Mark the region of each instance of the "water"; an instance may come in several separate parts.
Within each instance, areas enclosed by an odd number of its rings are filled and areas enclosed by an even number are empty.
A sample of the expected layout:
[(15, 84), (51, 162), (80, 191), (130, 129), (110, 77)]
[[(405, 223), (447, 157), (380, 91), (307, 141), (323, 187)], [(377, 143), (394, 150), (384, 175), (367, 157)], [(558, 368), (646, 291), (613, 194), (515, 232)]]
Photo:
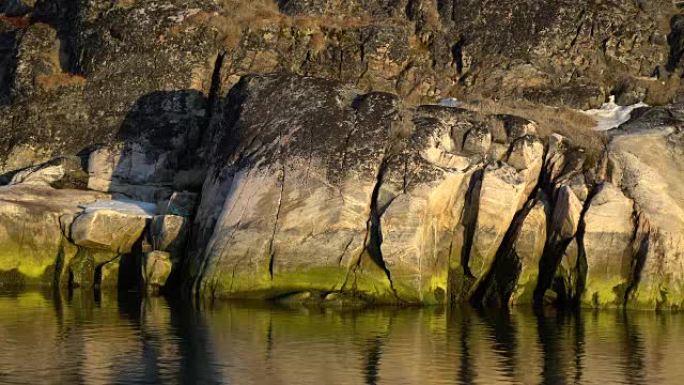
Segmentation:
[(75, 293), (70, 299), (34, 292), (0, 293), (0, 383), (69, 384), (151, 383), (310, 384), (602, 384), (684, 384), (684, 314), (639, 312), (624, 314), (612, 311), (588, 312), (578, 315), (549, 312), (540, 315), (520, 308), (508, 314), (500, 312), (480, 312), (464, 309), (450, 313), (440, 309), (378, 309), (362, 311), (342, 311), (223, 303), (198, 310), (186, 303), (154, 298), (118, 298), (104, 295), (98, 300)]

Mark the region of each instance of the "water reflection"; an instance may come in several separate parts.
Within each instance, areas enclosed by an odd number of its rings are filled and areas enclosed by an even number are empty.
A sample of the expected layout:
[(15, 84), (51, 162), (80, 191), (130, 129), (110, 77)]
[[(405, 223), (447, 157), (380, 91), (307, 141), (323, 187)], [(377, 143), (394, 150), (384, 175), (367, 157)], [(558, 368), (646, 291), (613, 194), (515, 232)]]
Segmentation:
[(0, 293), (0, 383), (73, 383), (94, 384), (119, 383), (354, 384), (606, 384), (681, 383), (684, 371), (679, 359), (684, 350), (684, 315), (677, 313), (649, 313), (591, 312), (582, 314), (550, 311), (536, 313), (520, 309), (510, 312), (473, 310), (469, 308), (445, 309), (380, 309), (361, 311), (345, 311), (222, 303), (199, 311), (188, 302), (134, 296), (88, 295), (75, 291), (70, 297), (37, 292)]

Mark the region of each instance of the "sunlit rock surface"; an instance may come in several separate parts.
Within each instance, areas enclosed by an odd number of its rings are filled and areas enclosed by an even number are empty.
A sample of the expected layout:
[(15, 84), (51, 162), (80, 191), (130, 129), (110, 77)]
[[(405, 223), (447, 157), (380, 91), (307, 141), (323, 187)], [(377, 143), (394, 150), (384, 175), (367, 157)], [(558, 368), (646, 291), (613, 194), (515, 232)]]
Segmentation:
[[(169, 252), (170, 270), (160, 281), (169, 292), (215, 297), (299, 298), (310, 302), (471, 303), (501, 306), (531, 302), (602, 307), (680, 308), (684, 301), (682, 143), (681, 77), (684, 72), (681, 11), (669, 0), (632, 2), (504, 1), (339, 1), (221, 2), (205, 0), (115, 1), (19, 1), (0, 4), (0, 185), (0, 213), (2, 282), (69, 286), (135, 288), (142, 282), (144, 254)], [(620, 126), (601, 133), (569, 129), (556, 115), (597, 108), (610, 100), (603, 117)], [(540, 116), (537, 122), (501, 113), (499, 102)], [(120, 203), (134, 201), (144, 212), (131, 212)]]

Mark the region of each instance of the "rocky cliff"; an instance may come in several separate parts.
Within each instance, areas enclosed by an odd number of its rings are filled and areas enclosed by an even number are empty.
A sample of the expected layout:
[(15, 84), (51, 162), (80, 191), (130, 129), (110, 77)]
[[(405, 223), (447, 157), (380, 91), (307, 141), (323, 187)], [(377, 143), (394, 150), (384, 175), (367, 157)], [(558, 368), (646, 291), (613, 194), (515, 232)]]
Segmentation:
[[(375, 302), (408, 304), (469, 302), (489, 306), (554, 303), (602, 307), (678, 308), (684, 305), (684, 266), (683, 105), (680, 100), (683, 17), (671, 2), (467, 1), (253, 1), (33, 1), (7, 0), (0, 2), (0, 181), (0, 280), (2, 284), (132, 288), (141, 280), (154, 290), (195, 293), (216, 298), (262, 298), (320, 303)], [(604, 134), (590, 130), (594, 121), (577, 111), (601, 105), (612, 94), (621, 105), (642, 101), (659, 106), (636, 109), (630, 121)], [(437, 103), (443, 97), (457, 97), (460, 103)]]

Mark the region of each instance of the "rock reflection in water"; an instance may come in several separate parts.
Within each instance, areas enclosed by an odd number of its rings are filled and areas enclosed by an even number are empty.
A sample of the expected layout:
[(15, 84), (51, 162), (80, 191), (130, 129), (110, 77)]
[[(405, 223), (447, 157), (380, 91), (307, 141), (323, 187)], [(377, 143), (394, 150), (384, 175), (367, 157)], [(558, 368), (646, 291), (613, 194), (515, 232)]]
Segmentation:
[(449, 311), (437, 308), (408, 309), (388, 308), (361, 311), (301, 308), (223, 303), (197, 310), (191, 303), (173, 300), (107, 295), (96, 297), (75, 291), (70, 297), (34, 292), (0, 294), (0, 383), (209, 383), (265, 384), (535, 384), (678, 383), (684, 374), (679, 358), (684, 351), (684, 316), (677, 313), (588, 312), (581, 314), (557, 312), (535, 312), (518, 309), (509, 313), (458, 308)]

